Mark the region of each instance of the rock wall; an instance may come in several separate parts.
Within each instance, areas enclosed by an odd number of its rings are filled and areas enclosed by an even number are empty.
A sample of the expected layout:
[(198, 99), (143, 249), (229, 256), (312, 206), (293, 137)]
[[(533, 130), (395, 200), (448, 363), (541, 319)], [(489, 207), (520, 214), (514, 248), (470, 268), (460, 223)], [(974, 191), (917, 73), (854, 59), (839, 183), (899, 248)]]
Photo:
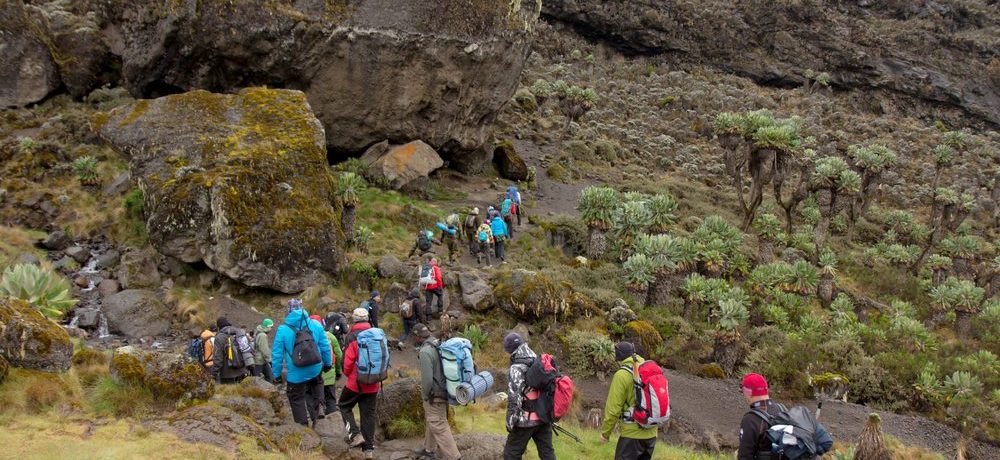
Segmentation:
[(966, 2), (966, 6), (937, 1), (839, 2), (816, 0), (777, 3), (763, 0), (743, 1), (638, 0), (626, 2), (595, 0), (545, 0), (543, 14), (554, 21), (570, 24), (590, 38), (606, 42), (627, 53), (663, 56), (669, 61), (710, 66), (753, 79), (760, 84), (787, 87), (803, 85), (805, 71), (829, 72), (834, 89), (869, 91), (898, 105), (916, 105), (926, 112), (941, 107), (958, 108), (979, 124), (1000, 125), (1000, 51), (995, 45), (1000, 37), (994, 25), (1000, 20), (999, 10), (982, 2)]

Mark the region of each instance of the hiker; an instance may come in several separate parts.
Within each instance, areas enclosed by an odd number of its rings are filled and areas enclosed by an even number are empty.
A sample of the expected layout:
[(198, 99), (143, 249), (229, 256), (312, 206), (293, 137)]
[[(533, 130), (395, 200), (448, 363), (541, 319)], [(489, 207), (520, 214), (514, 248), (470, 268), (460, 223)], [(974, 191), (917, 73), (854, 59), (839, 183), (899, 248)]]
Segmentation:
[(519, 227), (522, 223), (521, 220), (523, 212), (522, 202), (521, 195), (515, 185), (511, 185), (507, 187), (506, 197), (512, 200), (514, 205), (515, 212), (517, 219), (517, 224)]
[(399, 314), (403, 322), (403, 326), (404, 330), (402, 335), (398, 340), (396, 345), (398, 349), (402, 350), (404, 344), (415, 326), (419, 323), (425, 323), (428, 315), (425, 315), (423, 301), (420, 299), (419, 290), (414, 287), (408, 294), (399, 308)]
[(246, 367), (249, 375), (255, 377), (259, 377), (257, 364), (258, 362), (256, 357), (257, 355), (256, 344), (254, 336), (254, 330), (248, 329), (245, 335), (249, 345), (251, 357), (246, 363)]
[(459, 229), (449, 223), (442, 231), (441, 236), (437, 243), (446, 247), (447, 247), (449, 252), (448, 257), (448, 262), (454, 262), (457, 254), (458, 256), (458, 251)]
[(273, 320), (269, 318), (265, 318), (260, 325), (257, 326), (254, 338), (255, 350), (255, 354), (254, 358), (255, 364), (255, 375), (260, 376), (266, 379), (270, 382), (274, 382), (271, 378), (272, 373), (271, 364), (271, 348), (269, 344), (268, 334), (270, 333), (273, 327)]
[[(216, 325), (211, 325), (203, 331), (199, 336), (201, 343), (200, 355), (197, 359), (202, 365), (205, 370), (211, 375), (211, 371), (214, 363), (214, 346), (216, 333), (218, 329)], [(195, 354), (199, 354), (196, 350)]]
[[(419, 458), (442, 458), (446, 460), (455, 460), (461, 458), (448, 422), (448, 394), (446, 386), (446, 381), (438, 348), (440, 342), (431, 333), (425, 324), (417, 324), (414, 328), (414, 342), (419, 348), (418, 354), (421, 379), (421, 395), (425, 418), (425, 435), (423, 448), (414, 451)], [(436, 456), (436, 451), (441, 452), (441, 457)]]
[[(820, 456), (832, 447), (834, 441), (823, 425), (817, 422), (806, 409), (800, 406), (788, 410), (779, 403), (770, 400), (767, 380), (762, 375), (754, 373), (744, 375), (741, 384), (742, 393), (750, 407), (748, 412), (742, 417), (739, 434), (739, 447), (737, 453), (737, 460), (776, 460), (787, 457), (773, 454), (775, 445), (774, 439), (781, 439), (784, 443), (780, 447), (787, 453), (791, 450), (801, 450), (804, 444), (810, 444), (816, 449), (815, 456)], [(778, 432), (779, 438), (769, 437), (769, 431), (772, 427), (772, 418), (784, 418), (791, 426), (790, 431)], [(794, 433), (814, 433), (811, 440), (804, 442), (800, 439), (789, 443), (783, 440), (787, 438), (795, 439)], [(793, 414), (801, 414), (805, 417), (797, 417)], [(797, 422), (806, 422), (802, 426)], [(792, 454), (791, 458), (798, 458)]]
[(416, 240), (407, 258), (411, 258), (414, 254), (418, 253), (421, 257), (432, 251), (433, 247), (433, 234), (428, 230), (421, 230), (418, 231)]
[(345, 337), (350, 328), (344, 313), (336, 312), (329, 312), (324, 320), (325, 328), (335, 336), (340, 344), (342, 349), (345, 342)]
[(339, 379), (342, 373), (343, 359), (343, 352), (339, 341), (337, 337), (331, 330), (331, 325), (327, 324), (325, 333), (330, 345), (331, 352), (334, 358), (334, 364), (332, 368), (322, 373), (323, 385), (323, 396), (325, 403), (324, 412), (327, 417), (339, 411), (337, 406), (336, 387), (336, 383)]
[(505, 241), (507, 238), (507, 226), (504, 221), (500, 216), (498, 216), (493, 218), (490, 224), (492, 235), (494, 240), (495, 252), (496, 257), (501, 260), (501, 263), (505, 263)]
[(506, 426), (508, 433), (504, 449), (504, 460), (517, 460), (522, 458), (529, 440), (534, 441), (540, 460), (556, 460), (552, 440), (553, 433), (551, 424), (543, 423), (536, 413), (526, 411), (523, 407), (525, 400), (537, 400), (540, 395), (537, 390), (525, 388), (525, 373), (537, 357), (519, 333), (512, 332), (503, 338), (503, 350), (510, 354), (511, 365), (509, 369)]
[(273, 367), (272, 375), (275, 380), (279, 379), (283, 367), (287, 366), (286, 393), (294, 421), (303, 426), (316, 425), (320, 415), (319, 404), (322, 399), (323, 383), (321, 373), (330, 370), (334, 364), (328, 339), (319, 323), (309, 319), (300, 299), (291, 299), (288, 303), (288, 312), (283, 323), (277, 330), (272, 350)]
[(462, 227), (462, 231), (465, 236), (469, 250), (469, 254), (477, 254), (477, 250), (479, 246), (477, 236), (477, 231), (479, 215), (479, 207), (474, 207), (466, 217)]
[(369, 321), (372, 327), (379, 328), (378, 320), (380, 305), (382, 299), (378, 291), (372, 291), (369, 299), (362, 302), (360, 306), (368, 312)]
[(513, 214), (516, 213), (516, 206), (510, 197), (506, 197), (502, 202), (501, 207), (501, 216), (507, 228), (508, 238), (513, 239), (514, 235)]
[[(437, 312), (440, 314), (443, 310), (443, 294), (444, 284), (441, 270), (438, 264), (437, 258), (431, 257), (428, 262), (431, 271), (430, 275), (431, 279), (427, 282), (423, 281), (425, 294), (425, 301), (429, 319), (432, 304), (435, 296), (437, 297)], [(421, 269), (426, 271), (426, 266)]]
[(215, 336), (211, 374), (217, 383), (238, 383), (246, 377), (253, 364), (253, 354), (250, 346), (250, 342), (245, 331), (234, 326), (224, 317), (218, 317), (216, 324), (218, 332)]
[(602, 441), (607, 443), (616, 426), (620, 424), (620, 433), (615, 452), (615, 460), (651, 460), (654, 449), (657, 435), (658, 427), (643, 428), (628, 416), (636, 405), (635, 382), (632, 369), (646, 360), (635, 354), (634, 344), (627, 342), (619, 342), (615, 347), (615, 359), (620, 363), (621, 367), (613, 376), (607, 397), (604, 414), (604, 421), (601, 429)]
[(491, 228), (488, 221), (484, 221), (478, 228), (476, 233), (477, 237), (478, 251), (476, 252), (477, 264), (481, 264), (483, 256), (486, 256), (487, 266), (492, 266), (492, 256), (494, 241)]
[(494, 207), (490, 205), (487, 209), (487, 220), (492, 221), (495, 217), (499, 217), (501, 212)]
[[(359, 345), (357, 340), (359, 333), (374, 328), (369, 322), (368, 312), (363, 308), (354, 309), (352, 316), (354, 323), (346, 339), (347, 345), (344, 351), (343, 366), (343, 373), (346, 377), (346, 381), (341, 393), (338, 405), (343, 419), (348, 427), (347, 443), (352, 447), (361, 447), (366, 458), (374, 458), (375, 413), (377, 397), (380, 387), (380, 383), (358, 383), (358, 377)], [(353, 410), (355, 406), (360, 406), (360, 429), (355, 420)]]

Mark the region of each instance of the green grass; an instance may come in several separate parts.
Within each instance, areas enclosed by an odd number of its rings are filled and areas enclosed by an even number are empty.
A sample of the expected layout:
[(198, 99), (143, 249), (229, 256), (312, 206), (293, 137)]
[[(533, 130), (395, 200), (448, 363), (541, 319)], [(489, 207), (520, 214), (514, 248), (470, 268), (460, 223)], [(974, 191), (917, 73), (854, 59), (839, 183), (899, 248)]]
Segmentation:
[[(440, 209), (425, 202), (413, 199), (394, 191), (386, 191), (371, 186), (360, 195), (360, 202), (357, 208), (357, 225), (365, 225), (376, 234), (369, 244), (369, 253), (375, 255), (394, 254), (401, 258), (411, 249), (417, 229), (434, 225), (432, 221), (440, 220), (444, 212)], [(426, 222), (415, 222), (413, 217), (416, 212)]]
[[(614, 457), (617, 435), (613, 435), (608, 443), (602, 443), (600, 433), (596, 430), (586, 429), (568, 421), (559, 424), (581, 438), (582, 444), (577, 443), (566, 436), (554, 436), (554, 446), (557, 458), (609, 459)], [(459, 432), (482, 432), (506, 435), (505, 422), (502, 409), (492, 410), (482, 405), (455, 407), (456, 424)], [(716, 460), (728, 457), (703, 453), (658, 441), (653, 456), (653, 460)], [(533, 443), (530, 443), (524, 459), (529, 460), (538, 460), (538, 456)]]

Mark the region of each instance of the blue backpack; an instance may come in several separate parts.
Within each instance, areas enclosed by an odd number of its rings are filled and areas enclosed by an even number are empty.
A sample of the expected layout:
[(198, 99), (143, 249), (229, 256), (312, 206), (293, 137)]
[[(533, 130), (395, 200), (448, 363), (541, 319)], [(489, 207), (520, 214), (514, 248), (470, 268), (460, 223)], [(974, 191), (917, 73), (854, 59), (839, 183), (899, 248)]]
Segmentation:
[(197, 337), (192, 339), (189, 345), (187, 353), (190, 358), (196, 362), (200, 364), (204, 364), (205, 356), (205, 348), (204, 341), (201, 337)]
[(448, 340), (442, 343), (437, 347), (442, 361), (442, 370), (446, 380), (446, 387), (449, 397), (449, 401), (454, 403), (455, 400), (456, 390), (461, 383), (469, 383), (475, 374), (475, 367), (472, 355), (472, 345), (470, 341), (464, 338), (456, 337)]
[(501, 215), (507, 217), (505, 216), (510, 216), (513, 203), (513, 200), (510, 198), (506, 198), (503, 202), (501, 206)]
[(387, 379), (390, 356), (387, 338), (383, 330), (378, 328), (371, 328), (357, 333), (358, 354), (357, 365), (358, 371), (357, 382), (363, 384), (370, 384), (379, 383)]

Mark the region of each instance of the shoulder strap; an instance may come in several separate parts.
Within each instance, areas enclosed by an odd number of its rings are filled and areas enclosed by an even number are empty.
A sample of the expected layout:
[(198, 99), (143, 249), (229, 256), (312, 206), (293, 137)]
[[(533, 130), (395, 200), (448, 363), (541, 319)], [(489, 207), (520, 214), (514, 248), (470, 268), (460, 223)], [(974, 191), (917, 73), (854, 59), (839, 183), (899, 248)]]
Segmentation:
[(756, 409), (751, 409), (750, 412), (756, 415), (762, 419), (767, 423), (769, 424), (771, 423), (771, 419), (770, 415), (763, 411)]

